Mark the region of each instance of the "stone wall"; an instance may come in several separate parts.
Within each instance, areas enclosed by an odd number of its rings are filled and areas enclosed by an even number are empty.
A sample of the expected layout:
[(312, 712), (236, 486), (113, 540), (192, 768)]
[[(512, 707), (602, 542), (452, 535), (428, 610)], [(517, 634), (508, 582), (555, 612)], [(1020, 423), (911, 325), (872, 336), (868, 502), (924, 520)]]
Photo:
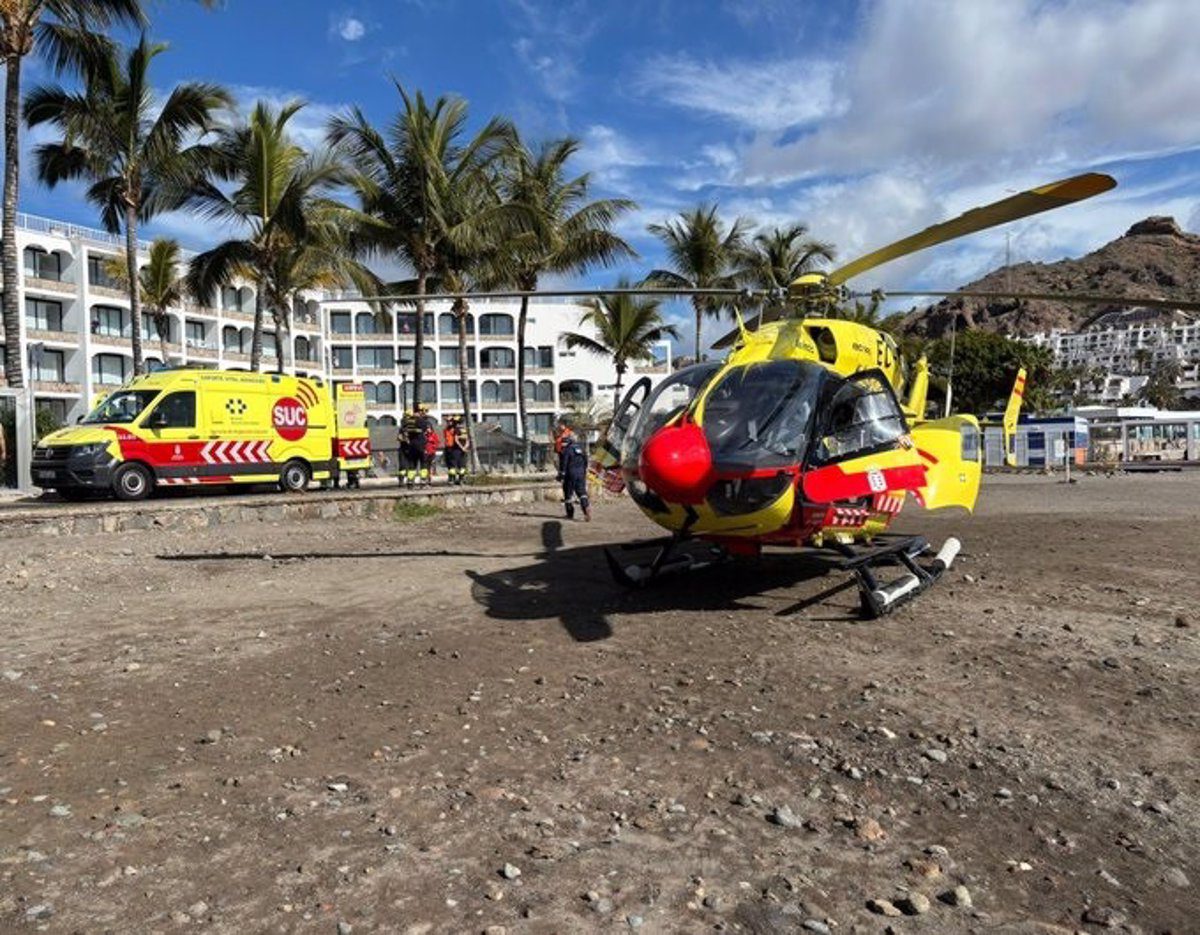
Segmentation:
[(456, 488), (442, 487), (420, 490), (333, 492), (293, 495), (277, 494), (192, 498), (171, 501), (153, 500), (135, 505), (109, 501), (92, 504), (50, 504), (0, 510), (0, 538), (36, 535), (80, 535), (127, 532), (153, 528), (183, 530), (207, 528), (230, 523), (278, 522), (360, 516), (388, 519), (393, 516), (397, 503), (425, 504), (447, 509), (467, 509), (496, 504), (514, 504), (561, 499), (561, 488), (555, 484), (520, 484)]

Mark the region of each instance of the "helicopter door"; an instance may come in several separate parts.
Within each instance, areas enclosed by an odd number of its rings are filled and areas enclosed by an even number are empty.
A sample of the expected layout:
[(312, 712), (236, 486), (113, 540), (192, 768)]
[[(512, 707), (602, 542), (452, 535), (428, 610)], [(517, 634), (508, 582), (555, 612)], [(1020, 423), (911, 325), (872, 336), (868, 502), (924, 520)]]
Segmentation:
[(914, 428), (911, 433), (914, 445), (925, 467), (927, 484), (918, 490), (923, 505), (930, 510), (959, 506), (970, 511), (974, 508), (980, 486), (982, 463), (982, 446), (979, 425), (972, 415), (956, 415), (941, 419), (922, 423)]
[(612, 493), (621, 493), (625, 487), (620, 468), (622, 446), (626, 436), (640, 413), (651, 386), (650, 377), (642, 377), (631, 386), (616, 409), (605, 435), (593, 450), (589, 470)]

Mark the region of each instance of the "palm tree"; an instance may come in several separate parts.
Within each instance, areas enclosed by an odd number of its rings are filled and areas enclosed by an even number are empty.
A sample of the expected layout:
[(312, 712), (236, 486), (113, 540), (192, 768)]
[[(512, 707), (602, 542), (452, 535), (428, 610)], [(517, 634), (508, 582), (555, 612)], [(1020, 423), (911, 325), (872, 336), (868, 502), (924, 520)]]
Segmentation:
[(382, 286), (375, 274), (353, 258), (347, 234), (348, 227), (342, 207), (326, 203), (317, 203), (311, 209), (305, 224), (305, 240), (283, 238), (269, 255), (270, 265), (263, 269), (261, 279), (265, 303), (270, 310), (276, 327), (278, 373), (284, 373), (285, 348), (291, 349), (291, 311), (296, 295), (302, 291), (338, 289), (353, 286), (365, 295), (378, 294)]
[(802, 275), (816, 271), (835, 257), (833, 245), (808, 237), (808, 227), (798, 223), (782, 228), (778, 227), (757, 233), (746, 247), (740, 252), (736, 277), (739, 284), (776, 293), (778, 297), (767, 302), (768, 307), (782, 302), (790, 284)]
[[(610, 229), (620, 215), (636, 207), (629, 199), (603, 199), (588, 201), (590, 177), (587, 173), (569, 179), (566, 175), (566, 164), (580, 146), (572, 137), (546, 142), (535, 152), (517, 138), (506, 154), (500, 178), (500, 192), (507, 202), (522, 206), (528, 213), (529, 230), (516, 236), (506, 245), (510, 255), (512, 284), (522, 292), (536, 291), (542, 273), (579, 274), (594, 266), (608, 266), (620, 259), (637, 257), (632, 247)], [(522, 295), (517, 328), (517, 389), (519, 433), (524, 440), (525, 464), (529, 464), (532, 444), (527, 429), (525, 386), (525, 344), (529, 299)]]
[(489, 173), (513, 133), (509, 123), (493, 118), (473, 137), (465, 140), (467, 105), (462, 99), (442, 96), (431, 105), (420, 91), (411, 95), (397, 82), (402, 108), (384, 132), (372, 126), (358, 107), (332, 119), (328, 129), (329, 141), (348, 157), (355, 170), (350, 181), (362, 208), (353, 241), (364, 254), (399, 260), (412, 269), (416, 311), (414, 381), (419, 400), (423, 376), (425, 301), (431, 277), (446, 265), (443, 258), (448, 251), (463, 250), (485, 242), (495, 242), (502, 213), (493, 210), (465, 217), (451, 208), (456, 194)]
[[(158, 238), (150, 244), (147, 261), (138, 271), (138, 288), (145, 311), (152, 319), (159, 337), (163, 363), (168, 364), (169, 311), (171, 307), (180, 305), (188, 294), (185, 278), (182, 274), (181, 252), (179, 242), (169, 238)], [(125, 256), (119, 256), (106, 263), (106, 273), (125, 289), (129, 289), (127, 260)]]
[[(688, 289), (731, 288), (736, 285), (735, 267), (745, 244), (746, 234), (752, 222), (739, 216), (727, 229), (718, 216), (718, 207), (701, 205), (663, 224), (650, 224), (647, 230), (664, 243), (672, 269), (658, 269), (651, 272), (645, 283), (661, 287)], [(702, 319), (705, 314), (715, 317), (730, 305), (728, 301), (694, 295), (692, 302), (695, 318), (695, 360), (702, 360)]]
[[(345, 173), (331, 152), (309, 154), (288, 135), (288, 123), (305, 105), (300, 101), (292, 101), (275, 110), (268, 102), (259, 101), (245, 123), (222, 131), (213, 149), (212, 178), (194, 190), (188, 204), (201, 214), (241, 226), (245, 236), (228, 240), (192, 258), (187, 276), (194, 295), (205, 297), (239, 277), (254, 280), (256, 294), (250, 368), (256, 372), (261, 367), (263, 318), (268, 306), (278, 322), (290, 313), (290, 304), (280, 304), (279, 295), (290, 290), (272, 286), (272, 277), (287, 278), (280, 273), (292, 262), (300, 262), (293, 251), (305, 245), (318, 246), (310, 237), (310, 226), (321, 213), (338, 210), (326, 194), (345, 180)], [(277, 347), (281, 362), (284, 349)]]
[(62, 140), (41, 144), (35, 151), (39, 179), (51, 188), (66, 180), (82, 179), (91, 182), (86, 198), (99, 209), (104, 228), (114, 234), (124, 231), (132, 333), (134, 374), (143, 373), (141, 311), (137, 266), (137, 225), (158, 213), (179, 206), (209, 149), (205, 144), (194, 142), (214, 128), (214, 112), (233, 103), (227, 91), (213, 84), (193, 82), (178, 85), (159, 107), (149, 76), (149, 65), (167, 46), (149, 43), (144, 34), (122, 63), (115, 49), (88, 69), (85, 91), (79, 94), (54, 85), (34, 88), (25, 99), (25, 119), (31, 128), (48, 122), (62, 133)]
[[(615, 293), (592, 300), (580, 320), (580, 326), (589, 328), (594, 334), (570, 332), (564, 335), (566, 346), (571, 349), (581, 348), (595, 354), (611, 358), (617, 375), (614, 390), (614, 411), (620, 403), (623, 380), (631, 361), (652, 360), (654, 345), (664, 340), (678, 337), (675, 327), (667, 324), (661, 314), (661, 300), (627, 293)], [(623, 279), (617, 283), (616, 289), (627, 289), (631, 286)]]
[[(78, 73), (108, 45), (102, 29), (119, 24), (137, 25), (143, 21), (140, 0), (3, 0), (0, 4), (0, 49), (5, 65), (5, 76), (3, 217), (0, 226), (1, 251), (0, 268), (5, 283), (17, 283), (19, 275), (16, 230), (19, 190), (21, 73), (24, 58), (35, 51), (44, 53), (54, 71)], [(5, 288), (1, 296), (5, 333), (15, 336), (19, 331), (21, 315), (18, 288)], [(24, 363), (18, 341), (8, 340), (5, 349), (6, 375), (10, 386), (24, 386)]]

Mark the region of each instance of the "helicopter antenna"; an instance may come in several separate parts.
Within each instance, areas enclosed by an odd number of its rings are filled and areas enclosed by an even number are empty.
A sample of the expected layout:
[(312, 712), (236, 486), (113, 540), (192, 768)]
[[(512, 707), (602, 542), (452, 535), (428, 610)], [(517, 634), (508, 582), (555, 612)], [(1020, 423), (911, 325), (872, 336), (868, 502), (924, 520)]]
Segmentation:
[(952, 400), (952, 383), (954, 366), (957, 314), (955, 314), (951, 322), (950, 345), (950, 354), (945, 397), (945, 409), (944, 416), (948, 418), (951, 414)]

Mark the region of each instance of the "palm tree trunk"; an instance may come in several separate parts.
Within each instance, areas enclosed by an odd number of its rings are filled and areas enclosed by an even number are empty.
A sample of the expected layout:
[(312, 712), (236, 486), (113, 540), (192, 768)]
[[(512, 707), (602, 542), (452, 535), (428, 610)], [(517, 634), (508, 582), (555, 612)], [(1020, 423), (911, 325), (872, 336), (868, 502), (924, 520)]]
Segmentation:
[[(531, 467), (531, 441), (527, 429), (525, 382), (526, 366), (524, 356), (529, 296), (523, 294), (521, 298), (517, 334), (518, 351), (517, 364), (517, 383), (518, 421), (519, 433), (523, 440), (524, 463), (527, 470)], [(536, 290), (536, 279), (533, 286), (528, 291)], [(521, 283), (522, 288), (525, 292), (526, 283)]]
[(701, 354), (702, 342), (701, 338), (702, 318), (702, 309), (698, 298), (694, 296), (693, 301), (695, 320), (695, 353), (694, 362), (698, 364), (701, 360)]
[(276, 352), (277, 362), (277, 372), (280, 376), (284, 374), (284, 359), (282, 349), (282, 341), (286, 326), (283, 320), (283, 313), (273, 308), (272, 314), (275, 325)]
[(142, 341), (142, 318), (137, 249), (138, 248), (137, 233), (138, 218), (136, 206), (126, 203), (125, 210), (126, 267), (126, 273), (129, 284), (129, 294), (131, 318), (131, 341), (134, 375), (142, 375), (145, 371)]
[(279, 373), (284, 374), (285, 352), (292, 353), (291, 327), (290, 322), (291, 312), (289, 308), (285, 308), (282, 313), (277, 328), (277, 351), (279, 362)]
[(414, 381), (414, 400), (413, 407), (414, 411), (420, 407), (423, 375), (423, 364), (422, 360), (424, 345), (424, 312), (425, 308), (424, 297), (426, 290), (428, 272), (422, 268), (417, 274), (415, 346), (413, 367)]
[(476, 448), (470, 402), (470, 385), (467, 373), (467, 357), (466, 326), (468, 306), (464, 300), (456, 300), (456, 319), (458, 334), (458, 355), (460, 390), (463, 410), (463, 419), (468, 441), (468, 453), (472, 473), (478, 474), (480, 466)]
[(262, 338), (264, 313), (263, 292), (263, 280), (261, 275), (255, 283), (255, 306), (252, 338), (250, 370), (257, 373), (260, 369), (263, 347)]
[(622, 396), (622, 392), (623, 378), (626, 371), (626, 366), (623, 360), (617, 359), (614, 362), (617, 375), (614, 390), (614, 405), (613, 409), (614, 417), (620, 404)]
[(165, 313), (155, 312), (153, 314), (157, 331), (159, 335), (162, 360), (164, 367), (169, 366), (168, 348), (169, 326), (169, 319)]
[(7, 340), (5, 346), (5, 364), (8, 386), (13, 387), (25, 386), (21, 343), (18, 339), (21, 322), (21, 311), (19, 302), (16, 218), (18, 204), (20, 87), (21, 55), (11, 53), (6, 59), (6, 82), (4, 128), (4, 140), (5, 154), (2, 229), (0, 233), (3, 243), (1, 268), (4, 287), (2, 297), (3, 322)]

